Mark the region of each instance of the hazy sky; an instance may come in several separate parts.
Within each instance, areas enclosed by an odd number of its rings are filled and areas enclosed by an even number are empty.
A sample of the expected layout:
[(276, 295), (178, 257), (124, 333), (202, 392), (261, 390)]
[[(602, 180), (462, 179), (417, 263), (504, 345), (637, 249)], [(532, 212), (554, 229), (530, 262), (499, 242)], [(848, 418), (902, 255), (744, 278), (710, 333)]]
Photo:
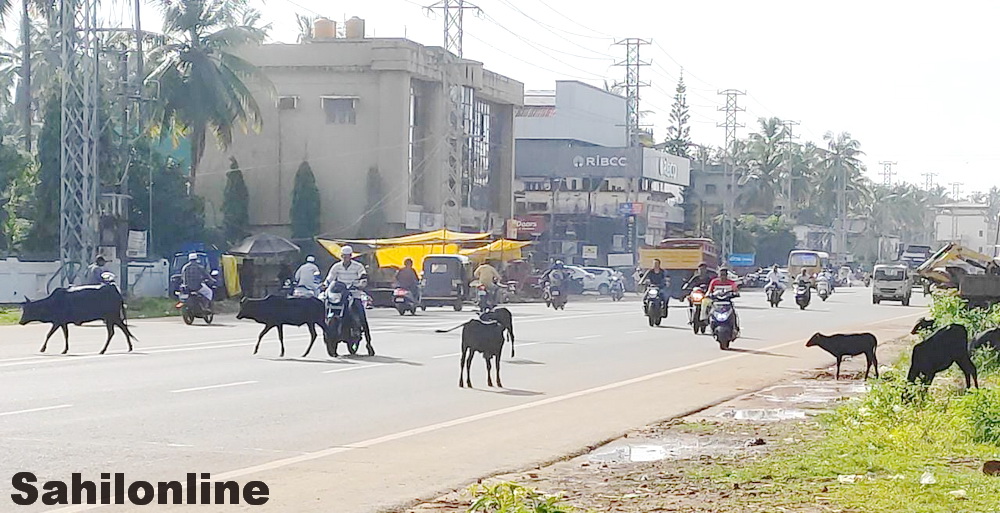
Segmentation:
[[(896, 161), (896, 179), (923, 184), (922, 173), (935, 172), (937, 183), (964, 182), (963, 193), (999, 185), (1000, 149), (996, 142), (1000, 120), (1000, 97), (996, 93), (1000, 62), (1000, 2), (991, 0), (943, 2), (880, 0), (689, 1), (477, 0), (481, 16), (466, 11), (464, 57), (484, 62), (487, 68), (524, 82), (526, 89), (552, 89), (556, 79), (579, 79), (598, 86), (623, 79), (625, 69), (611, 65), (624, 58), (624, 47), (611, 45), (617, 39), (640, 36), (654, 43), (642, 48), (642, 58), (653, 63), (643, 68), (641, 78), (652, 83), (642, 91), (641, 109), (653, 111), (645, 120), (652, 123), (657, 140), (664, 138), (677, 77), (683, 64), (692, 116), (693, 141), (716, 146), (723, 144), (719, 89), (733, 88), (747, 91), (739, 103), (748, 110), (739, 116), (744, 136), (760, 117), (773, 116), (800, 121), (800, 139), (821, 143), (825, 131), (848, 131), (861, 142), (870, 176), (881, 181), (879, 161)], [(406, 37), (428, 45), (442, 45), (443, 18), (425, 14), (420, 0), (267, 0), (261, 4), (275, 41), (294, 42), (298, 32), (293, 13), (326, 16), (339, 21), (352, 16), (365, 18), (369, 37)], [(153, 8), (146, 8), (144, 27), (155, 31), (159, 23)]]

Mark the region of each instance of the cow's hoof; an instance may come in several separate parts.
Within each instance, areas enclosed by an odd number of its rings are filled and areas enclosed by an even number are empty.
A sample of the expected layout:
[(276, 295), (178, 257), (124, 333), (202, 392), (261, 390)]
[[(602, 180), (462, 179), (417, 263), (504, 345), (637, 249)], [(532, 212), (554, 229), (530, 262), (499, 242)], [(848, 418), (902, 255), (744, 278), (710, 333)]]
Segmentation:
[(373, 348), (369, 347), (368, 350), (368, 355), (369, 357), (373, 357), (375, 356), (375, 352)]

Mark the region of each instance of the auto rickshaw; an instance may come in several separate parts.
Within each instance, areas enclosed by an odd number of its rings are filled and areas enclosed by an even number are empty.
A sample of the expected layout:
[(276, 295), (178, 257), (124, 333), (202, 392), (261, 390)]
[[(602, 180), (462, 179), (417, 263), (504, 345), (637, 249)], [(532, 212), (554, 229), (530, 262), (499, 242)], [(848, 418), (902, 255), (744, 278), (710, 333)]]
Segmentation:
[(440, 254), (425, 256), (423, 263), (423, 284), (422, 301), (425, 306), (443, 306), (452, 305), (455, 311), (461, 311), (463, 307), (463, 302), (468, 299), (469, 285), (472, 279), (472, 265), (469, 258), (461, 255)]

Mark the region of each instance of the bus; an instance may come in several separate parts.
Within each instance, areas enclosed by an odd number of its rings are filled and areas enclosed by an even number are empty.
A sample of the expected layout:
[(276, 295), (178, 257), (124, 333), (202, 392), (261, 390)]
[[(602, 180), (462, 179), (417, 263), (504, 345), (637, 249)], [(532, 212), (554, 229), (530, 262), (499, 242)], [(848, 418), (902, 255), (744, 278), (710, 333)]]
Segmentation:
[(824, 269), (828, 268), (830, 263), (830, 258), (828, 253), (820, 251), (810, 250), (794, 250), (790, 252), (788, 260), (788, 269), (791, 281), (794, 281), (804, 268), (807, 270), (810, 276), (815, 276)]

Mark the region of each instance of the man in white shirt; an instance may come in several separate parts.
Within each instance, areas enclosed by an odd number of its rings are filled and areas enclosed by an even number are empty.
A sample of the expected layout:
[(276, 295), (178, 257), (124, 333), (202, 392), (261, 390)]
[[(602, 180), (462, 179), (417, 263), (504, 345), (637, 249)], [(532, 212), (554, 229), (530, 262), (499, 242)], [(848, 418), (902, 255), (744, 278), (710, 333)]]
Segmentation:
[[(328, 294), (332, 292), (332, 288), (336, 282), (344, 284), (349, 288), (362, 289), (367, 285), (367, 271), (364, 265), (353, 259), (353, 247), (344, 245), (341, 249), (341, 261), (331, 266), (325, 281)], [(350, 310), (362, 324), (367, 339), (370, 345), (370, 335), (364, 306), (360, 300), (360, 290), (352, 290), (351, 295)]]
[(318, 284), (319, 269), (315, 262), (315, 256), (309, 255), (306, 260), (296, 271), (293, 280), (295, 290), (303, 292), (315, 298), (318, 294), (319, 282)]
[(767, 284), (765, 288), (776, 287), (782, 290), (784, 289), (783, 285), (781, 281), (781, 277), (778, 266), (775, 264), (767, 275), (766, 280), (767, 280)]

